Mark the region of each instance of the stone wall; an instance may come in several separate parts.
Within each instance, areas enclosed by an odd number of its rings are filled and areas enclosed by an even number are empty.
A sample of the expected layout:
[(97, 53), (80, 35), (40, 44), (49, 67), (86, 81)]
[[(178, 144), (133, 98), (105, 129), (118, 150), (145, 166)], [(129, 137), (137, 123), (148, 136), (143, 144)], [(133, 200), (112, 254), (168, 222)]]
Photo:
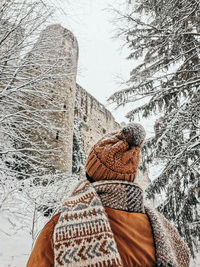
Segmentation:
[(116, 122), (110, 111), (109, 111), (98, 101), (95, 98), (79, 85), (77, 84), (76, 96), (75, 111), (75, 115), (82, 120), (82, 132), (84, 147), (87, 156), (91, 148), (104, 134), (120, 129), (120, 125)]
[[(72, 173), (73, 138), (74, 128), (74, 122), (81, 121), (81, 130), (80, 134), (82, 139), (83, 149), (87, 157), (91, 148), (101, 137), (107, 133), (119, 130), (121, 127), (115, 120), (111, 113), (105, 107), (83, 88), (76, 83), (77, 64), (78, 56), (78, 45), (76, 40), (71, 32), (59, 25), (50, 25), (41, 34), (37, 42), (28, 56), (31, 65), (35, 67), (30, 71), (34, 73), (38, 71), (41, 73), (48, 72), (48, 76), (37, 85), (37, 92), (50, 95), (52, 99), (39, 99), (37, 96), (32, 99), (30, 104), (39, 111), (43, 109), (53, 110), (47, 117), (50, 127), (50, 131), (45, 131), (42, 127), (33, 129), (33, 138), (37, 137), (42, 140), (44, 144), (56, 149), (52, 153), (48, 155), (48, 159), (56, 171)], [(138, 173), (139, 179), (139, 183), (145, 186), (149, 182), (147, 174), (140, 170)]]
[(41, 37), (46, 39), (52, 48), (51, 55), (59, 64), (58, 65), (56, 61), (56, 68), (53, 72), (53, 77), (51, 80), (51, 88), (54, 92), (54, 98), (57, 98), (58, 109), (59, 110), (52, 115), (52, 120), (54, 120), (57, 130), (51, 138), (50, 142), (52, 142), (54, 147), (61, 146), (61, 154), (59, 151), (57, 155), (54, 154), (52, 158), (53, 162), (56, 168), (63, 172), (71, 172), (72, 166), (72, 153), (73, 139), (74, 117), (75, 96), (76, 92), (76, 76), (77, 72), (78, 50), (78, 46), (77, 41), (73, 34), (68, 30), (59, 25), (51, 25), (44, 31)]
[[(25, 98), (22, 96), (24, 102), (32, 109), (37, 111), (38, 119), (31, 131), (32, 140), (41, 150), (46, 151), (37, 155), (37, 150), (33, 155), (40, 162), (46, 164), (46, 170), (53, 171), (66, 172), (71, 173), (72, 165), (72, 150), (73, 140), (74, 118), (74, 111), (76, 88), (77, 60), (78, 60), (78, 47), (77, 40), (71, 32), (58, 24), (48, 26), (42, 31), (35, 45), (26, 57), (27, 64), (26, 71), (29, 79), (32, 75), (33, 83), (30, 93), (25, 93)], [(36, 120), (34, 112), (30, 115), (31, 121)]]
[[(89, 153), (92, 146), (105, 134), (110, 132), (117, 131), (126, 124), (121, 125), (116, 122), (110, 111), (109, 111), (90, 94), (84, 89), (79, 85), (77, 84), (76, 96), (75, 109), (75, 116), (82, 120), (82, 133), (84, 149), (87, 157)], [(144, 189), (149, 185), (150, 181), (147, 171), (143, 171), (141, 167), (139, 167), (136, 179), (136, 182)], [(142, 157), (141, 160), (142, 162)]]
[[(42, 110), (50, 110), (49, 114), (44, 114), (45, 124), (48, 124), (48, 129), (44, 129), (42, 125), (37, 126), (32, 129), (32, 138), (39, 140), (41, 148), (45, 150), (47, 146), (54, 151), (48, 153), (48, 163), (54, 169), (60, 172), (72, 172), (73, 137), (75, 117), (82, 121), (81, 133), (84, 146), (84, 150), (87, 156), (90, 149), (98, 139), (100, 139), (105, 133), (119, 129), (119, 124), (115, 122), (114, 118), (110, 112), (90, 94), (80, 86), (76, 84), (77, 63), (78, 55), (78, 45), (76, 40), (71, 32), (59, 25), (50, 25), (42, 32), (37, 42), (27, 56), (29, 62), (31, 67), (28, 71), (34, 78), (41, 74), (42, 79), (36, 84), (36, 88), (37, 95), (33, 98), (26, 98), (26, 104), (36, 109), (39, 113), (43, 114)], [(42, 155), (40, 161), (45, 163), (45, 157)], [(40, 92), (43, 94), (42, 98), (37, 96)], [(43, 79), (45, 72), (47, 76)], [(48, 96), (46, 99), (45, 94)]]

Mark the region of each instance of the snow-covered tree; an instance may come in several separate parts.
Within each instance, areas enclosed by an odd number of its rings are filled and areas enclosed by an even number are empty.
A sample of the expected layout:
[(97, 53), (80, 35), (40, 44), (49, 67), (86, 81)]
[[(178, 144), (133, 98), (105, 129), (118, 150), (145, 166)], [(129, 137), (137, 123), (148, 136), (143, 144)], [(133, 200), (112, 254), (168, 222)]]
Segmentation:
[(62, 51), (56, 51), (53, 42), (62, 46), (62, 34), (69, 34), (69, 32), (56, 25), (49, 34), (49, 30), (40, 32), (50, 20), (52, 13), (52, 9), (43, 2), (39, 0), (23, 1), (15, 0), (17, 1), (5, 1), (1, 2), (0, 39), (0, 74), (1, 78), (0, 83), (0, 129), (1, 147), (0, 156), (10, 170), (20, 179), (24, 179), (30, 177), (42, 181), (42, 175), (57, 173), (58, 169), (57, 166), (62, 160), (55, 156), (63, 149), (63, 145), (59, 142), (64, 135), (66, 139), (66, 122), (61, 121), (66, 115), (66, 98), (62, 92), (67, 92), (66, 88), (70, 87), (70, 80), (76, 70), (74, 70), (69, 57), (67, 49)]
[(80, 118), (76, 115), (74, 119), (74, 124), (73, 143), (73, 155), (72, 160), (73, 158), (72, 167), (72, 172), (78, 174), (82, 172), (80, 171), (83, 171), (85, 167), (85, 164), (86, 158), (84, 146), (82, 134), (82, 126), (83, 122), (81, 118)]
[[(39, 93), (33, 86), (44, 78), (44, 74), (30, 74), (30, 62), (34, 64), (24, 55), (31, 49), (41, 27), (47, 20), (52, 12), (40, 1), (14, 1), (2, 1), (0, 4), (0, 87), (0, 135), (1, 141), (0, 158), (5, 162), (7, 167), (13, 172), (13, 175), (23, 179), (29, 176), (26, 169), (30, 162), (34, 162), (34, 157), (29, 161), (26, 155), (26, 151), (38, 149), (36, 140), (35, 142), (29, 138), (30, 132), (30, 125), (36, 127), (39, 123), (42, 127), (42, 114), (27, 101), (28, 96), (32, 95), (32, 99), (36, 94), (39, 98)], [(34, 114), (35, 118), (29, 115)]]
[[(15, 0), (11, 1), (3, 0), (0, 4), (0, 213), (8, 217), (14, 232), (27, 227), (34, 241), (39, 229), (38, 223), (43, 216), (48, 216), (58, 211), (67, 195), (77, 182), (77, 177), (60, 170), (54, 162), (66, 161), (66, 158), (54, 158), (62, 149), (62, 145), (58, 142), (66, 133), (65, 125), (59, 123), (66, 114), (67, 109), (62, 91), (69, 87), (67, 82), (77, 70), (71, 68), (72, 63), (68, 58), (67, 52), (60, 54), (53, 53), (52, 37), (57, 38), (56, 43), (62, 43), (63, 39), (56, 35), (52, 36), (46, 31), (40, 32), (50, 23), (53, 9), (45, 3), (49, 1), (31, 0)], [(61, 33), (70, 34), (67, 30), (61, 28)], [(68, 59), (69, 65), (65, 64)]]
[(116, 10), (119, 20), (118, 36), (122, 36), (130, 50), (129, 60), (133, 60), (138, 63), (132, 70), (126, 88), (115, 93), (110, 98), (110, 102), (115, 102), (118, 106), (143, 99), (143, 104), (128, 113), (126, 117), (133, 121), (136, 115), (140, 114), (144, 117), (149, 117), (154, 114), (160, 115), (160, 119), (156, 124), (156, 136), (148, 140), (144, 147), (145, 162), (152, 162), (157, 158), (161, 159), (165, 165), (164, 169), (148, 188), (147, 193), (148, 198), (153, 198), (158, 194), (165, 193), (165, 200), (158, 208), (168, 219), (172, 220), (188, 244), (194, 256), (200, 236), (199, 210), (199, 198), (198, 193), (200, 185), (199, 163), (200, 159), (200, 56), (200, 0), (173, 0), (169, 1), (161, 0), (136, 0), (130, 2), (129, 8), (126, 13)]

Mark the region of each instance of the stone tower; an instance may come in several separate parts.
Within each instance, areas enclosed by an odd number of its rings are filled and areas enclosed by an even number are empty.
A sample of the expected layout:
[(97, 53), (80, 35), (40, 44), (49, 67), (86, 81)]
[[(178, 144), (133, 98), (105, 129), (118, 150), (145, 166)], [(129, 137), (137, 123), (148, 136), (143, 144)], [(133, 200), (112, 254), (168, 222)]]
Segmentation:
[[(71, 32), (60, 25), (55, 25), (51, 25), (42, 31), (37, 41), (25, 59), (26, 69), (25, 78), (32, 76), (33, 83), (28, 86), (29, 93), (22, 95), (22, 99), (31, 110), (36, 111), (29, 114), (30, 120), (30, 126), (28, 130), (29, 137), (33, 142), (34, 146), (39, 148), (42, 152), (41, 153), (33, 152), (32, 155), (41, 165), (41, 169), (44, 165), (44, 174), (46, 169), (47, 173), (51, 170), (52, 172), (57, 171), (71, 174), (72, 162), (73, 131), (74, 125), (74, 109), (76, 89), (77, 59), (78, 61), (78, 47), (77, 40)], [(30, 145), (25, 144), (26, 148)], [(35, 120), (35, 125), (32, 124)]]

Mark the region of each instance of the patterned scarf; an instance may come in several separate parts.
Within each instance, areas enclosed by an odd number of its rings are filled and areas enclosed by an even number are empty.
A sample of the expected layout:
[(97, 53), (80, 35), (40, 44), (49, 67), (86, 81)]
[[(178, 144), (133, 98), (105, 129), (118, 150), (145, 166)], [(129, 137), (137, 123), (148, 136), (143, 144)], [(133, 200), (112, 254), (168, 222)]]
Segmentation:
[(117, 247), (104, 207), (107, 207), (132, 212), (146, 213), (149, 219), (152, 228), (155, 244), (157, 266), (185, 267), (189, 267), (189, 252), (187, 247), (175, 229), (161, 214), (154, 210), (143, 205), (143, 195), (142, 191), (137, 185), (128, 182), (115, 180), (111, 181), (99, 181), (92, 184), (84, 180), (77, 187), (69, 198), (64, 203), (60, 217), (54, 231), (53, 239), (54, 241), (54, 257), (55, 267), (79, 267), (83, 266), (90, 267), (118, 267), (123, 266)]

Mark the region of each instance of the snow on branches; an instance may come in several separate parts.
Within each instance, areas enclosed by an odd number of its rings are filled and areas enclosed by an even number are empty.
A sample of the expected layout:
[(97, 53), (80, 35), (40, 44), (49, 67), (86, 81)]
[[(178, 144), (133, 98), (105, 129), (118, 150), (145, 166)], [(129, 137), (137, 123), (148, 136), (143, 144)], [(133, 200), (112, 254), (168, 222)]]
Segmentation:
[(132, 70), (126, 88), (114, 93), (109, 100), (119, 106), (131, 102), (136, 106), (136, 101), (142, 98), (148, 98), (145, 104), (134, 109), (127, 114), (130, 121), (134, 121), (135, 115), (140, 114), (144, 117), (149, 117), (154, 114), (162, 116), (156, 127), (156, 136), (147, 141), (143, 149), (146, 162), (153, 161), (157, 158), (162, 159), (165, 163), (165, 167), (162, 172), (153, 182), (147, 190), (147, 196), (152, 199), (158, 193), (165, 191), (165, 201), (160, 205), (159, 210), (164, 213), (166, 217), (174, 222), (180, 233), (186, 240), (191, 250), (193, 257), (197, 247), (199, 231), (199, 198), (200, 176), (199, 171), (200, 149), (200, 32), (200, 2), (195, 0), (169, 1), (160, 0), (152, 1), (137, 0), (132, 3), (126, 14), (116, 9), (120, 24), (118, 31), (118, 37), (123, 37), (130, 51), (128, 59), (140, 62)]
[[(47, 25), (52, 13), (52, 8), (40, 0), (15, 0), (13, 1), (0, 1), (0, 212), (7, 214), (13, 222), (18, 218), (17, 228), (30, 227), (30, 220), (32, 220), (30, 231), (34, 240), (36, 234), (35, 227), (38, 216), (50, 215), (56, 211), (62, 199), (66, 196), (77, 181), (77, 177), (68, 174), (65, 168), (57, 167), (63, 161), (67, 162), (66, 158), (60, 158), (63, 154), (63, 144), (68, 137), (67, 124), (61, 123), (66, 117), (66, 108), (74, 109), (67, 106), (65, 101), (71, 97), (68, 92), (73, 91), (70, 86), (72, 78), (76, 76), (76, 70), (70, 57), (77, 50), (76, 41), (70, 32), (58, 25), (47, 28), (56, 33), (51, 35), (48, 31), (41, 32)], [(75, 48), (70, 47), (70, 56), (63, 36), (70, 39)], [(64, 46), (63, 50), (54, 51), (56, 46), (52, 42), (53, 36), (57, 45)], [(64, 139), (62, 144), (57, 141)], [(62, 92), (66, 92), (65, 97)]]

